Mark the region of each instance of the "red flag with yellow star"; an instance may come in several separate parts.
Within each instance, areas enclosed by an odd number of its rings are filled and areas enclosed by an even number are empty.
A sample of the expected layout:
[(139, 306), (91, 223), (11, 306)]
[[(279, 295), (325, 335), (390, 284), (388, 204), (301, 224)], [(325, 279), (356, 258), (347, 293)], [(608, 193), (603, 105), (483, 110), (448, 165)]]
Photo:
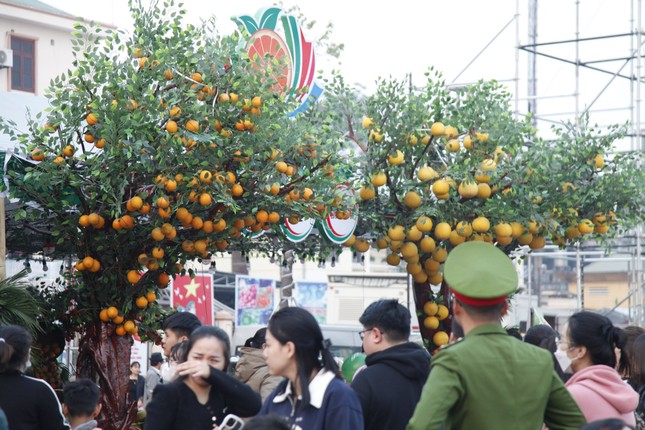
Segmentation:
[(174, 278), (172, 290), (172, 305), (179, 311), (185, 311), (193, 313), (199, 318), (203, 325), (213, 325), (213, 283), (212, 274), (204, 273), (197, 273), (194, 278), (187, 276), (178, 276)]

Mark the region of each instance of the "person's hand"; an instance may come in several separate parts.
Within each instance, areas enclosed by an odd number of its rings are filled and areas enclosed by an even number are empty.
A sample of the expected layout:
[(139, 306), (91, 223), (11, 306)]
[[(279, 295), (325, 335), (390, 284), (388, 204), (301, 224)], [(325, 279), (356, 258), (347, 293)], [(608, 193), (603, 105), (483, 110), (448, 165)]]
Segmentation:
[(205, 379), (209, 377), (211, 373), (211, 367), (207, 363), (200, 361), (196, 361), (187, 361), (178, 365), (177, 364), (176, 373), (177, 375), (188, 376), (195, 378), (200, 378)]

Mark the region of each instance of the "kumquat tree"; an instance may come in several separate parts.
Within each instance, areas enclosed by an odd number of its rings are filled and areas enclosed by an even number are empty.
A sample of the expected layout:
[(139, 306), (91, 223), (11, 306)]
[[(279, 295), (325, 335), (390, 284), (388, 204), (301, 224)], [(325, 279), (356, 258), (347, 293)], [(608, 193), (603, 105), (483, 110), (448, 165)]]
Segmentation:
[(601, 129), (590, 126), (584, 117), (579, 124), (566, 124), (555, 130), (556, 139), (546, 141), (539, 138), (528, 120), (516, 120), (510, 108), (510, 96), (497, 82), (482, 82), (450, 92), (439, 75), (431, 70), (424, 88), (410, 92), (405, 81), (381, 80), (373, 96), (361, 98), (337, 76), (327, 83), (327, 110), (334, 112), (336, 127), (344, 127), (346, 137), (356, 142), (363, 153), (356, 171), (359, 222), (353, 237), (344, 244), (364, 253), (372, 244), (379, 249), (388, 249), (387, 262), (394, 267), (405, 262), (405, 269), (413, 277), (417, 312), (422, 334), (430, 351), (448, 342), (451, 318), (446, 285), (443, 281), (442, 265), (451, 249), (466, 241), (479, 240), (493, 243), (509, 254), (521, 247), (526, 251), (541, 249), (548, 242), (564, 247), (588, 239), (604, 240), (643, 222), (642, 208), (644, 175), (639, 166), (640, 154), (614, 152), (613, 144), (625, 135), (626, 127), (617, 126)]
[[(300, 103), (289, 81), (293, 76), (280, 50), (254, 48), (252, 56), (242, 31), (227, 37), (219, 36), (210, 22), (198, 27), (180, 24), (184, 13), (168, 3), (147, 8), (136, 2), (130, 4), (136, 29), (131, 37), (83, 23), (76, 25), (75, 68), (52, 81), (47, 95), (51, 107), (43, 117), (31, 118), (28, 132), (20, 131), (5, 121), (1, 127), (14, 138), (33, 164), (22, 174), (10, 173), (10, 194), (25, 203), (15, 214), (23, 220), (47, 226), (53, 239), (73, 255), (75, 266), (58, 298), (61, 305), (55, 317), (66, 324), (69, 333), (80, 333), (77, 374), (98, 381), (104, 395), (102, 428), (127, 430), (134, 419), (137, 405), (127, 401), (131, 335), (136, 333), (154, 341), (163, 314), (156, 300), (160, 289), (165, 289), (174, 275), (186, 273), (185, 262), (229, 250), (252, 251), (268, 254), (294, 249), (298, 256), (311, 255), (336, 245), (319, 240), (298, 245), (287, 242), (277, 225), (345, 210), (351, 203), (334, 185), (346, 180), (338, 153), (343, 141), (323, 117), (289, 116)], [(267, 14), (261, 24), (269, 25), (278, 18), (279, 8)], [(259, 36), (271, 38), (271, 30), (263, 30)]]

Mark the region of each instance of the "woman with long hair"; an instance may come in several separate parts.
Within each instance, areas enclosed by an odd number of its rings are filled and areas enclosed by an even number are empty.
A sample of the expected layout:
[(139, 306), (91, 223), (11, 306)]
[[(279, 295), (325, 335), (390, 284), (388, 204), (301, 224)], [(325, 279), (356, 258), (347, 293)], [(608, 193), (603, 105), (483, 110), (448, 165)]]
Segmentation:
[(344, 383), (335, 360), (329, 350), (330, 342), (323, 339), (322, 331), (314, 317), (304, 309), (289, 306), (278, 311), (270, 319), (266, 335), (266, 345), (264, 353), (269, 370), (272, 375), (286, 378), (265, 401), (259, 415), (275, 414), (286, 418), (293, 429), (320, 430), (355, 430), (364, 428), (363, 417), (359, 400), (351, 388)]
[[(572, 315), (569, 320), (561, 342), (560, 347), (571, 361), (570, 365), (573, 375), (565, 384), (572, 396), (576, 401), (588, 422), (610, 418), (618, 418), (630, 425), (635, 425), (634, 412), (638, 403), (638, 395), (628, 384), (624, 382), (616, 369), (617, 361), (615, 350), (617, 348), (622, 351), (626, 344), (626, 334), (619, 328), (614, 326), (608, 318), (592, 312), (582, 311)], [(627, 354), (621, 354), (621, 364), (629, 366)]]
[(53, 389), (45, 381), (24, 375), (29, 359), (32, 342), (32, 336), (25, 328), (14, 325), (0, 327), (0, 407), (6, 415), (10, 429), (57, 430), (66, 430), (70, 428), (65, 424), (61, 406)]
[(230, 364), (230, 343), (228, 335), (221, 329), (209, 326), (202, 326), (192, 332), (186, 348), (186, 356), (181, 358), (176, 370), (177, 378), (168, 384), (161, 384), (156, 387), (151, 400), (146, 409), (147, 413), (144, 430), (212, 430), (228, 413), (244, 417), (254, 416), (260, 410), (261, 404), (260, 397), (252, 389), (225, 372)]
[(139, 361), (133, 361), (130, 366), (130, 378), (129, 376), (130, 385), (129, 398), (131, 402), (137, 403), (137, 406), (140, 410), (143, 406), (143, 399), (145, 387), (145, 378), (141, 374), (141, 367)]

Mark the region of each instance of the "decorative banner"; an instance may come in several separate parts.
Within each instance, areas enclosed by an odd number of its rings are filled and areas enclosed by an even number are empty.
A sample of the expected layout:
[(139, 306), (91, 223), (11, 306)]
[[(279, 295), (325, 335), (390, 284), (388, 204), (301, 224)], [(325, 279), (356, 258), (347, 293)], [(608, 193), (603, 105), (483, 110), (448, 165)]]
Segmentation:
[(290, 241), (295, 243), (303, 241), (311, 232), (313, 228), (315, 223), (315, 219), (303, 219), (299, 222), (294, 224), (290, 223), (285, 216), (285, 221), (284, 225), (280, 225), (283, 232), (287, 237)]
[(247, 226), (247, 228), (242, 229), (242, 234), (246, 237), (252, 238), (253, 239), (257, 238), (261, 236), (265, 233), (265, 229), (261, 229), (257, 232), (253, 232), (251, 228)]
[(275, 280), (254, 278), (242, 275), (236, 275), (236, 326), (259, 325), (267, 325), (274, 308)]
[(199, 318), (203, 325), (213, 325), (214, 320), (213, 299), (213, 279), (212, 274), (206, 273), (197, 273), (193, 279), (189, 276), (176, 276), (172, 283), (172, 305), (179, 311), (184, 311), (193, 313)]
[(136, 333), (133, 337), (133, 343), (131, 347), (131, 352), (130, 363), (134, 362), (136, 361), (140, 363), (141, 375), (145, 375), (147, 371), (148, 365), (148, 344), (141, 341), (140, 337)]
[[(310, 103), (314, 103), (323, 93), (323, 89), (315, 80), (315, 54), (312, 43), (306, 40), (303, 32), (295, 17), (282, 13), (281, 9), (276, 7), (258, 10), (256, 17), (245, 15), (231, 18), (240, 26), (244, 27), (250, 36), (247, 45), (247, 51), (250, 58), (254, 61), (258, 69), (268, 71), (276, 83), (272, 88), (276, 92), (283, 93), (288, 97), (297, 97), (301, 102), (299, 106), (287, 116), (292, 117), (305, 110)], [(277, 32), (278, 18), (280, 18), (284, 38)]]
[[(330, 213), (325, 220), (320, 220), (318, 225), (321, 232), (325, 234), (329, 240), (337, 244), (341, 244), (347, 241), (354, 232), (357, 225), (357, 219), (358, 205), (354, 205), (351, 209), (352, 216), (347, 218), (341, 219), (336, 217), (336, 213)], [(339, 184), (335, 187), (342, 192), (347, 200), (353, 201), (354, 197), (354, 191), (346, 184)]]
[(341, 219), (337, 218), (335, 214), (331, 213), (325, 220), (318, 221), (319, 230), (324, 233), (329, 240), (337, 244), (342, 244), (348, 240), (354, 232), (357, 225), (357, 219), (355, 218)]
[(299, 281), (295, 281), (295, 298), (298, 306), (307, 310), (315, 317), (319, 324), (326, 324), (327, 320), (327, 302), (328, 282)]

